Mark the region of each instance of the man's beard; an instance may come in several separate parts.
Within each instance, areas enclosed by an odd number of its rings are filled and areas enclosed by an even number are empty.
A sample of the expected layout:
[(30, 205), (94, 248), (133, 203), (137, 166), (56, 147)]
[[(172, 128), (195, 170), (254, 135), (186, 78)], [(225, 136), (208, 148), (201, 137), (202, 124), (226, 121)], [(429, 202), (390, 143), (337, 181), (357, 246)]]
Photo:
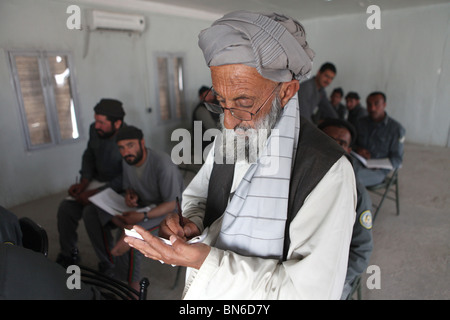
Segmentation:
[(224, 126), (224, 114), (221, 114), (220, 119), (220, 128), (222, 131), (222, 136), (223, 146), (222, 151), (226, 158), (225, 163), (230, 163), (230, 159), (234, 163), (242, 161), (250, 163), (255, 163), (264, 148), (267, 144), (267, 141), (271, 134), (272, 130), (280, 117), (282, 111), (281, 102), (277, 96), (273, 101), (271, 111), (263, 118), (255, 122), (255, 128), (252, 128), (246, 125), (242, 122), (233, 129), (226, 129)]
[(108, 139), (113, 136), (116, 132), (117, 130), (114, 128), (112, 128), (111, 131), (106, 132), (100, 129), (96, 129), (96, 132), (99, 138), (102, 139)]
[(123, 157), (125, 161), (126, 161), (128, 165), (135, 165), (141, 161), (143, 157), (143, 151), (141, 145), (140, 147), (139, 145), (140, 149), (135, 156), (133, 155), (126, 155)]

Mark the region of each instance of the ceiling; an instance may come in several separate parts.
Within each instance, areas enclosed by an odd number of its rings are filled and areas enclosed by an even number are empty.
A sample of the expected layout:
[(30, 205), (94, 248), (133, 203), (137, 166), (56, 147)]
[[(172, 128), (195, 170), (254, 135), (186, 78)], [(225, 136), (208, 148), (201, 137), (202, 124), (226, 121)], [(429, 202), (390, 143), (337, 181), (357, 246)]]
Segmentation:
[(242, 10), (283, 13), (302, 20), (331, 16), (362, 13), (366, 13), (367, 7), (371, 5), (378, 5), (381, 10), (390, 10), (444, 3), (449, 3), (450, 0), (138, 0), (138, 2), (144, 2), (146, 6), (150, 6), (156, 3), (164, 5), (181, 7), (205, 13), (211, 13), (211, 20), (221, 16), (226, 13), (237, 10)]

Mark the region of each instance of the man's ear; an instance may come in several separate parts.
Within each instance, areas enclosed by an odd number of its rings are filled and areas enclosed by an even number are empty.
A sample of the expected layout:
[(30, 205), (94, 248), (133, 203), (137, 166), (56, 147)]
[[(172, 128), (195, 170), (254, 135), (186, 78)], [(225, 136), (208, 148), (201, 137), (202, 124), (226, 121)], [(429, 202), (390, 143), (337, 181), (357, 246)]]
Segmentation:
[(298, 80), (291, 80), (291, 81), (283, 83), (280, 93), (281, 106), (284, 107), (292, 97), (296, 94), (299, 89), (300, 84)]
[(121, 128), (122, 124), (122, 120), (116, 120), (113, 125), (114, 125), (115, 129), (117, 130)]

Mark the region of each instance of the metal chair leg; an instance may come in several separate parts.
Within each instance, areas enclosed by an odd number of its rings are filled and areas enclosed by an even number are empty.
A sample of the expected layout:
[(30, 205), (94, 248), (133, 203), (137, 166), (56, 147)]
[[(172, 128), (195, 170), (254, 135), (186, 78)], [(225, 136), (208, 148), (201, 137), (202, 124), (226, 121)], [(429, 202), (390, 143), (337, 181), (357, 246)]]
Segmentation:
[(398, 178), (397, 176), (395, 184), (396, 190), (396, 201), (397, 217), (400, 213), (400, 207), (399, 198), (400, 200), (399, 193), (399, 185)]

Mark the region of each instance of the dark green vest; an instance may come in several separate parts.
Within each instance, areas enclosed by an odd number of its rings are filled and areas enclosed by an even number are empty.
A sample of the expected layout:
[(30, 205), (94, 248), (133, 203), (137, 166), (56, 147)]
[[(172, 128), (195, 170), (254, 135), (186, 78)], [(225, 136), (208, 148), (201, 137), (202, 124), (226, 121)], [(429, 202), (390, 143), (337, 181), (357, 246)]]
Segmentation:
[[(283, 260), (286, 260), (290, 242), (289, 233), (289, 227), (290, 223), (302, 206), (306, 198), (324, 176), (335, 163), (344, 154), (344, 150), (332, 139), (315, 127), (312, 123), (301, 117), (300, 124), (300, 132), (294, 167), (291, 175), (289, 200), (287, 217), (285, 230)], [(218, 164), (214, 163), (210, 179), (208, 190), (208, 194), (205, 213), (204, 224), (205, 228), (210, 225), (223, 214), (227, 206), (230, 194), (234, 173), (234, 164)]]

